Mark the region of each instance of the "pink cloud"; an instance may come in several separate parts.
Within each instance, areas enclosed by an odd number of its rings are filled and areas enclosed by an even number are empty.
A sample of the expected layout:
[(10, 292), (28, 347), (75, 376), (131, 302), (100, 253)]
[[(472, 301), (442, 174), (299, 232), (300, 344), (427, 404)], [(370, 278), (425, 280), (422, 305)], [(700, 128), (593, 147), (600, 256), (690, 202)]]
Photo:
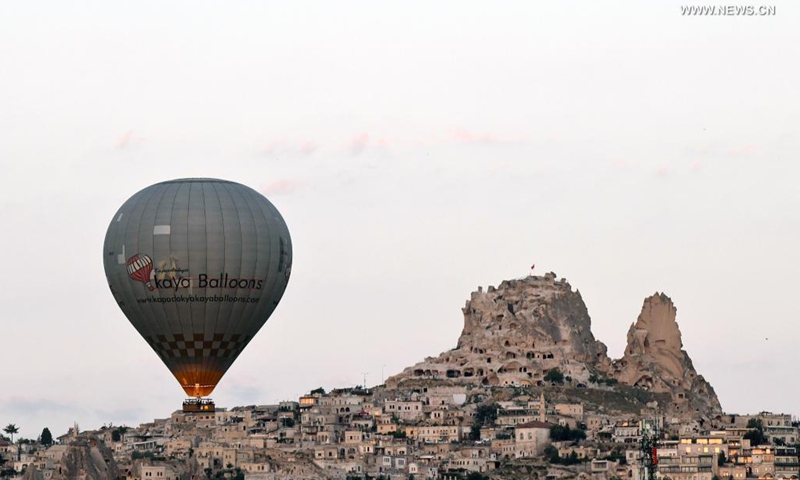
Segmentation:
[(285, 148), (286, 144), (286, 140), (275, 140), (269, 143), (260, 151), (264, 155), (273, 155), (280, 152)]
[(300, 143), (298, 150), (299, 153), (303, 155), (310, 155), (316, 151), (318, 147), (316, 143), (309, 141), (305, 141)]
[(458, 143), (498, 143), (502, 141), (492, 134), (479, 134), (468, 131), (464, 129), (456, 129), (450, 134), (450, 139)]
[(635, 165), (628, 161), (624, 159), (613, 159), (610, 163), (611, 167), (615, 169), (622, 170), (626, 170), (631, 169), (635, 167)]
[(133, 130), (128, 130), (118, 139), (115, 145), (115, 148), (120, 150), (136, 146), (144, 141), (144, 137), (135, 137), (133, 134)]
[(348, 145), (348, 149), (352, 155), (357, 155), (363, 152), (369, 143), (370, 136), (366, 132), (362, 132), (351, 139)]
[(743, 145), (739, 147), (733, 148), (730, 151), (730, 153), (738, 155), (754, 155), (759, 153), (760, 149), (756, 145), (748, 144), (747, 145)]
[(293, 193), (301, 186), (301, 182), (295, 180), (283, 179), (267, 184), (261, 191), (266, 195), (281, 195)]

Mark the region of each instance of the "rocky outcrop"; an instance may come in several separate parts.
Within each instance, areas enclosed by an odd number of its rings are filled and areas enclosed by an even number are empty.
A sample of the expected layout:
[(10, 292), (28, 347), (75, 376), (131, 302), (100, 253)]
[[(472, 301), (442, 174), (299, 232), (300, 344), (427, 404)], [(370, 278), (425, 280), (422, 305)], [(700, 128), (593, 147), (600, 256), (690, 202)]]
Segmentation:
[(605, 345), (594, 338), (588, 312), (579, 292), (574, 290), (565, 279), (556, 280), (556, 274), (551, 272), (543, 276), (531, 276), (521, 279), (504, 281), (496, 288), (491, 286), (485, 291), (479, 287), (462, 310), (464, 317), (464, 326), (456, 348), (435, 358), (430, 358), (387, 380), (387, 386), (392, 386), (407, 378), (452, 378), (485, 385), (541, 385), (548, 370), (557, 369), (577, 382), (586, 382), (593, 372), (609, 372), (611, 364)]
[(557, 280), (553, 272), (543, 275), (502, 282), (498, 287), (478, 288), (463, 307), (464, 327), (455, 348), (436, 357), (429, 357), (386, 381), (386, 386), (392, 390), (406, 380), (449, 379), (456, 382), (496, 386), (508, 385), (539, 386), (548, 384), (545, 378), (549, 371), (557, 369), (567, 377), (569, 385), (591, 388), (609, 388), (611, 379), (656, 394), (669, 394), (672, 403), (658, 408), (685, 418), (712, 418), (721, 412), (720, 405), (712, 387), (696, 372), (688, 355), (682, 348), (681, 335), (676, 322), (676, 310), (670, 299), (661, 293), (645, 300), (641, 315), (628, 332), (628, 344), (623, 358), (613, 362), (608, 358), (606, 346), (593, 336), (589, 314), (579, 292), (574, 290), (564, 278)]
[(61, 459), (59, 467), (52, 476), (52, 480), (116, 480), (121, 474), (113, 458), (112, 451), (100, 441), (93, 437), (81, 438), (73, 441)]
[(711, 417), (722, 413), (719, 401), (712, 387), (702, 376), (698, 375), (687, 352), (683, 348), (681, 334), (676, 319), (677, 310), (671, 299), (662, 293), (657, 293), (645, 300), (640, 314), (635, 324), (631, 325), (627, 335), (627, 346), (623, 357), (613, 363), (614, 376), (620, 382), (655, 392), (671, 394), (676, 412)]
[(43, 473), (37, 469), (34, 465), (30, 465), (30, 466), (26, 468), (24, 475), (22, 476), (22, 480), (45, 480)]

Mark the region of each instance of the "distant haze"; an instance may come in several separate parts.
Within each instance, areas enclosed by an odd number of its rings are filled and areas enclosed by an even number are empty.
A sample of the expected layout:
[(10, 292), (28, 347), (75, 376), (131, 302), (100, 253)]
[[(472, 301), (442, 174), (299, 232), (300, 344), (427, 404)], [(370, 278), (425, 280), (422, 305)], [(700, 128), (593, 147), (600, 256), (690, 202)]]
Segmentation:
[(3, 274), (0, 278), (0, 427), (16, 422), (22, 436), (37, 437), (44, 426), (60, 436), (75, 420), (84, 428), (137, 423), (171, 414), (184, 398), (180, 386), (119, 310), (108, 290), (102, 266), (102, 241), (113, 213), (131, 195), (156, 181), (184, 177), (217, 177), (244, 183), (264, 193), (284, 215), (294, 242), (294, 269), (282, 303), (214, 391), (218, 406), (276, 403), (321, 386), (327, 389), (380, 380), (423, 358), (453, 347), (464, 324), (460, 309), (473, 289), (527, 274), (535, 261), (537, 273), (553, 270), (580, 290), (592, 317), (594, 333), (617, 358), (645, 297), (662, 290), (674, 300), (684, 344), (698, 370), (714, 387), (726, 412), (798, 412), (795, 352), (800, 328), (797, 303), (800, 232), (800, 98), (798, 5), (780, 2), (773, 17), (686, 17), (675, 2), (501, 2), (206, 2), (32, 2), (7, 3), (0, 16), (0, 248)]

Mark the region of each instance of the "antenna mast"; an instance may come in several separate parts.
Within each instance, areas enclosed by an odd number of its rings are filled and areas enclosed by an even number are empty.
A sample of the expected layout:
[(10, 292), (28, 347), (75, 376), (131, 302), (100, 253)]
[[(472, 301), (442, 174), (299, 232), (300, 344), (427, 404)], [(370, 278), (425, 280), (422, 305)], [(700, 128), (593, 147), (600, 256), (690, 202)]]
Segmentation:
[(658, 443), (660, 436), (659, 429), (658, 412), (656, 409), (656, 418), (649, 420), (643, 420), (641, 427), (641, 443), (640, 448), (641, 456), (640, 460), (641, 466), (644, 471), (644, 476), (640, 477), (640, 480), (656, 480), (656, 472), (658, 461), (657, 451), (658, 447)]

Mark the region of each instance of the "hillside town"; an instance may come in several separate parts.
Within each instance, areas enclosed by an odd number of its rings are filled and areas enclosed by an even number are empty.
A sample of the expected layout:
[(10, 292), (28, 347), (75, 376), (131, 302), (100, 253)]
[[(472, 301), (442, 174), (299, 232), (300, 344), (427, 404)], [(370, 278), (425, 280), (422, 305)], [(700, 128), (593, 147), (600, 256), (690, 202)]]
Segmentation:
[(77, 425), (57, 438), (44, 431), (38, 440), (14, 439), (17, 425), (9, 424), (0, 443), (0, 477), (25, 480), (182, 480), (223, 479), (286, 480), (294, 479), (385, 480), (575, 479), (588, 480), (796, 480), (800, 474), (800, 422), (789, 414), (762, 412), (748, 415), (725, 413), (711, 385), (695, 369), (683, 346), (673, 301), (661, 292), (645, 299), (639, 317), (630, 326), (623, 358), (609, 359), (605, 345), (593, 336), (586, 306), (567, 281), (553, 273), (509, 281), (474, 292), (463, 308), (464, 328), (455, 348), (407, 368), (378, 386), (312, 390), (303, 396), (276, 404), (221, 408), (206, 399), (193, 399), (168, 417), (133, 427), (109, 425), (83, 432)]
[[(704, 430), (663, 416), (615, 416), (585, 409), (583, 403), (550, 403), (544, 393), (533, 397), (526, 388), (508, 387), (485, 389), (456, 386), (428, 386), (397, 397), (361, 388), (316, 392), (278, 404), (215, 409), (211, 414), (177, 411), (168, 417), (134, 427), (108, 425), (96, 430), (81, 431), (77, 425), (52, 443), (0, 441), (0, 467), (4, 478), (100, 478), (134, 480), (166, 480), (220, 478), (279, 480), (308, 478), (363, 479), (447, 479), (510, 478), (522, 474), (544, 479), (581, 478), (598, 480), (647, 479), (641, 460), (643, 436), (658, 430), (654, 477), (678, 480), (747, 479), (796, 479), (800, 473), (797, 445), (800, 434), (797, 421), (786, 414), (723, 415)], [(484, 402), (494, 394), (518, 394), (513, 400)]]

